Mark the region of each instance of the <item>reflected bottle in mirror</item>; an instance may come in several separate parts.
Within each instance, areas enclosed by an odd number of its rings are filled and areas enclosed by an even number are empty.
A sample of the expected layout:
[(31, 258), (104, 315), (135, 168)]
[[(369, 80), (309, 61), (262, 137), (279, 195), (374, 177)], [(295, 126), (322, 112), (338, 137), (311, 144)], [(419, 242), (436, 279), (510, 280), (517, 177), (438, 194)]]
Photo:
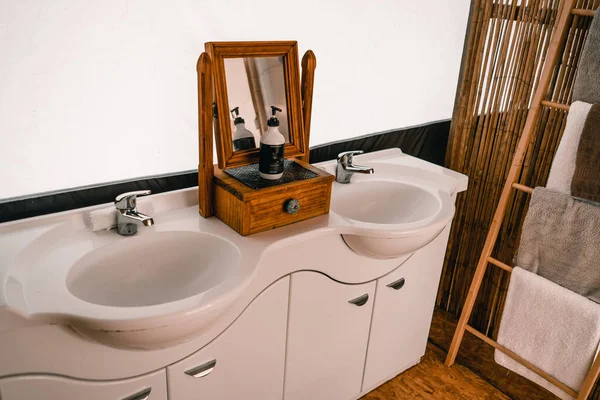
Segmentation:
[(239, 107), (236, 107), (231, 110), (232, 117), (234, 118), (235, 131), (233, 135), (233, 150), (235, 151), (251, 149), (257, 148), (254, 137), (251, 131), (246, 128), (244, 119), (239, 115)]

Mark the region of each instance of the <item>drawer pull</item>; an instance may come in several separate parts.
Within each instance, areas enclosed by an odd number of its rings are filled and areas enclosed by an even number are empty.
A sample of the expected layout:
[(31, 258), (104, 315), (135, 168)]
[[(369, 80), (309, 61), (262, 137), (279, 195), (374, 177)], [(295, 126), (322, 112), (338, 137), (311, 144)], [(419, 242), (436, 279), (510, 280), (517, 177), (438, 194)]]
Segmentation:
[(399, 290), (400, 289), (404, 286), (405, 282), (405, 278), (400, 278), (399, 280), (392, 282), (386, 285), (386, 286), (391, 288), (395, 290)]
[(300, 204), (298, 200), (294, 198), (290, 199), (289, 199), (284, 202), (284, 211), (289, 214), (293, 215), (297, 213), (300, 207)]
[(214, 369), (216, 365), (216, 359), (213, 359), (213, 360), (203, 364), (197, 367), (195, 367), (189, 370), (185, 371), (185, 373), (193, 377), (198, 378), (204, 377), (211, 373)]
[(137, 393), (124, 398), (121, 400), (147, 400), (149, 397), (151, 392), (151, 388), (147, 388)]
[(360, 307), (366, 304), (369, 298), (369, 294), (365, 294), (351, 300), (349, 300), (349, 303), (353, 304)]

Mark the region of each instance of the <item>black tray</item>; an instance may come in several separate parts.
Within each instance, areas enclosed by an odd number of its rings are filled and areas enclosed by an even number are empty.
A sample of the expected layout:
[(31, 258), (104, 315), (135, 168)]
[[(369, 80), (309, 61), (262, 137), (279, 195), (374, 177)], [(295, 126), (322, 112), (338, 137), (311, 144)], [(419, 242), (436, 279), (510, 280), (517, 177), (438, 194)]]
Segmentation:
[(261, 178), (259, 174), (259, 164), (257, 163), (228, 169), (224, 170), (225, 173), (243, 183), (253, 189), (259, 189), (271, 187), (293, 182), (309, 179), (317, 177), (317, 174), (303, 167), (294, 161), (284, 159), (284, 171), (282, 177), (277, 180), (269, 180)]

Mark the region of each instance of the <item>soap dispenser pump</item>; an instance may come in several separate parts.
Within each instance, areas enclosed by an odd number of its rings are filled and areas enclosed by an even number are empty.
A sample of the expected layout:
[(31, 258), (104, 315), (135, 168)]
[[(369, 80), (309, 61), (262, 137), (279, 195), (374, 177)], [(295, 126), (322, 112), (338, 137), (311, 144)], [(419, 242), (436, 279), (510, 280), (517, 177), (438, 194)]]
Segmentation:
[(239, 107), (236, 107), (230, 111), (234, 119), (235, 131), (233, 135), (233, 150), (236, 151), (256, 148), (255, 140), (252, 132), (245, 128), (245, 122), (243, 118), (239, 116)]
[(271, 118), (267, 121), (268, 130), (261, 136), (259, 158), (259, 173), (262, 178), (270, 180), (276, 180), (282, 178), (284, 167), (284, 155), (285, 139), (279, 130), (279, 121), (276, 116), (276, 112), (282, 112), (280, 108), (271, 105), (272, 114)]

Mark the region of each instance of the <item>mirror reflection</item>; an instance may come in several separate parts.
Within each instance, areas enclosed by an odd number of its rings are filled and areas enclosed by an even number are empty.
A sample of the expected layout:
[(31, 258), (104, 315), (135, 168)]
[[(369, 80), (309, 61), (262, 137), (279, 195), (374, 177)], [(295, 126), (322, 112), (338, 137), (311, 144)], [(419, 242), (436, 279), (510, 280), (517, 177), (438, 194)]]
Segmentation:
[(247, 57), (245, 58), (224, 58), (224, 64), (231, 126), (233, 150), (237, 151), (258, 148), (260, 144), (261, 137), (268, 129), (268, 121), (272, 116), (274, 108), (278, 109), (276, 117), (279, 121), (279, 131), (283, 136), (286, 143), (290, 143), (284, 72), (284, 62), (283, 57)]

